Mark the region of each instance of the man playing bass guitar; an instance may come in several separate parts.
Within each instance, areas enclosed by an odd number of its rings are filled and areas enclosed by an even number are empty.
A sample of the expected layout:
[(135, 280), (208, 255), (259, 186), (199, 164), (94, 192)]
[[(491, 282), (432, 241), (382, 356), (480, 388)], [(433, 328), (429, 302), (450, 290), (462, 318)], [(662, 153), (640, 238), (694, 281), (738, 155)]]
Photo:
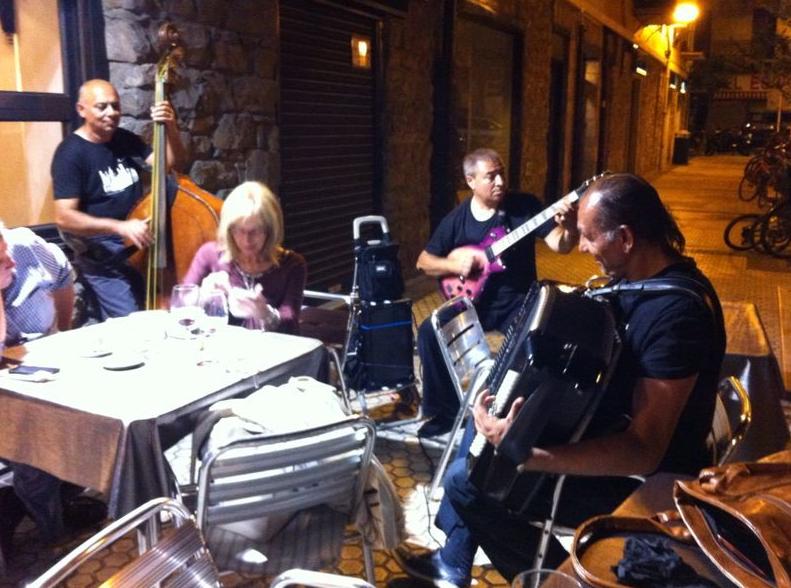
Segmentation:
[[(490, 239), (495, 231), (516, 229), (541, 212), (543, 207), (535, 196), (507, 191), (504, 166), (498, 153), (491, 149), (477, 149), (466, 155), (463, 161), (463, 172), (472, 194), (443, 219), (417, 260), (417, 268), (428, 275), (440, 278), (452, 276), (474, 279), (486, 273), (490, 261), (482, 248), (470, 247)], [(502, 330), (536, 278), (534, 243), (530, 237), (503, 255), (506, 270), (490, 275), (479, 296), (474, 297), (477, 312), (484, 330)], [(450, 431), (459, 405), (428, 318), (418, 329), (418, 352), (423, 367), (422, 414), (431, 418), (420, 428), (419, 435), (429, 437)], [(567, 253), (577, 244), (576, 213), (569, 198), (565, 198), (552, 206), (556, 213), (534, 231), (555, 252)]]

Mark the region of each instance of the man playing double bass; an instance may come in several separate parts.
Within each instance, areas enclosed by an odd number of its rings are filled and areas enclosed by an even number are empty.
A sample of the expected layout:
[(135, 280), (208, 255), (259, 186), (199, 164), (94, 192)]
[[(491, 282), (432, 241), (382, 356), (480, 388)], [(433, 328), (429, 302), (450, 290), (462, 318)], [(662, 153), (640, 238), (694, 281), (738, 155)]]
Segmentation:
[[(126, 218), (143, 193), (140, 172), (144, 164), (152, 164), (153, 152), (136, 134), (119, 127), (121, 113), (119, 95), (111, 83), (95, 78), (84, 83), (80, 89), (76, 109), (85, 122), (73, 133), (65, 138), (56, 150), (51, 167), (54, 189), (56, 224), (75, 253), (74, 264), (81, 273), (85, 286), (90, 289), (98, 307), (98, 319), (124, 316), (140, 308), (143, 290), (142, 276), (125, 261), (124, 248), (130, 243), (139, 248), (147, 247), (152, 241), (152, 233), (147, 220)], [(179, 136), (175, 113), (168, 101), (153, 104), (151, 115), (152, 121), (165, 123), (168, 168), (177, 167), (184, 159), (184, 149)]]

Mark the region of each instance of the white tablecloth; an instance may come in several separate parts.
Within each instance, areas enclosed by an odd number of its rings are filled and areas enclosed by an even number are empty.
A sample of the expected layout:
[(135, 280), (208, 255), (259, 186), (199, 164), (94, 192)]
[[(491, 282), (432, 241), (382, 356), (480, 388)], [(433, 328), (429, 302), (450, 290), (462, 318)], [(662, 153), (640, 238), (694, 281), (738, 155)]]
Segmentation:
[[(159, 426), (186, 418), (220, 399), (246, 394), (266, 383), (281, 383), (293, 375), (318, 376), (323, 366), (324, 350), (319, 340), (229, 327), (208, 339), (181, 340), (165, 337), (162, 324), (144, 314), (54, 335), (30, 343), (22, 350), (8, 350), (8, 355), (23, 357), (25, 363), (60, 368), (54, 380), (46, 382), (26, 382), (11, 378), (6, 370), (0, 371), (0, 421), (4, 430), (0, 438), (0, 457), (36, 466), (65, 480), (99, 490), (107, 496), (111, 516), (119, 516), (151, 498), (168, 494), (170, 482), (161, 449)], [(144, 361), (141, 367), (115, 371), (104, 367)], [(96, 357), (103, 348), (114, 351), (113, 355)]]

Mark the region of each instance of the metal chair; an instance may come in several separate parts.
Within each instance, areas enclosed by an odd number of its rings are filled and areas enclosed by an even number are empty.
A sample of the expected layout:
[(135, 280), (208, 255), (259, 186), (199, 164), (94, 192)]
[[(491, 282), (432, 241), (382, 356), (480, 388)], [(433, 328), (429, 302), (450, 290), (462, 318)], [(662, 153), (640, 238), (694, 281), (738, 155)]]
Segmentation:
[(493, 363), (489, 346), (472, 302), (467, 297), (454, 297), (433, 311), (430, 319), (444, 360), (460, 404), (447, 444), (442, 454), (432, 481), (429, 496), (433, 496), (440, 485), (446, 469), (455, 448), (456, 440), (465, 420), (467, 413), (483, 383)]
[[(354, 416), (328, 425), (281, 435), (255, 435), (234, 440), (220, 447), (210, 448), (203, 459), (198, 474), (197, 519), (219, 568), (246, 573), (277, 573), (292, 567), (318, 568), (331, 564), (339, 554), (345, 528), (361, 505), (375, 438), (374, 423), (366, 417)], [(362, 538), (367, 579), (374, 582), (374, 567), (371, 546)]]
[(360, 579), (328, 573), (311, 571), (300, 569), (291, 569), (280, 574), (271, 581), (270, 588), (284, 588), (290, 586), (304, 586), (318, 588), (375, 588), (373, 584)]
[[(139, 556), (127, 564), (102, 584), (119, 588), (138, 588), (142, 586), (154, 586), (166, 580), (169, 587), (196, 587), (207, 588), (220, 586), (219, 575), (193, 517), (183, 505), (169, 498), (156, 498), (139, 507), (113, 523), (81, 544), (33, 582), (26, 585), (30, 588), (47, 588), (59, 586), (81, 566), (101, 553), (119, 539), (126, 537), (132, 530), (137, 530)], [(173, 526), (163, 527), (162, 522), (163, 515), (169, 519)]]
[(708, 441), (712, 456), (713, 465), (722, 465), (728, 461), (745, 436), (750, 426), (752, 418), (751, 402), (748, 394), (738, 378), (731, 376), (721, 379), (718, 389), (711, 432)]
[[(707, 441), (712, 458), (712, 465), (721, 465), (727, 462), (745, 436), (751, 422), (751, 405), (749, 397), (739, 379), (734, 376), (722, 378), (718, 386), (714, 413), (710, 433)], [(565, 476), (560, 474), (556, 481), (550, 515), (543, 521), (538, 521), (533, 524), (542, 530), (541, 540), (534, 561), (534, 568), (540, 568), (545, 559), (551, 537), (560, 538), (571, 538), (574, 534), (574, 529), (554, 524)], [(642, 483), (645, 479), (641, 476), (629, 476)]]

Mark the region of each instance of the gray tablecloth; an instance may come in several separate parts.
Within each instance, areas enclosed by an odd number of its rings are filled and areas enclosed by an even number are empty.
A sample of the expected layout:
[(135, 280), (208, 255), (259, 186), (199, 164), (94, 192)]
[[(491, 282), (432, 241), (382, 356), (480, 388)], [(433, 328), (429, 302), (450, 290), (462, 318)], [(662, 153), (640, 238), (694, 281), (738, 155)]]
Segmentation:
[[(0, 441), (0, 457), (36, 466), (65, 480), (96, 489), (107, 496), (110, 516), (118, 517), (151, 498), (170, 494), (170, 484), (159, 429), (176, 424), (219, 400), (248, 393), (266, 383), (280, 384), (293, 375), (317, 376), (323, 371), (324, 348), (318, 340), (275, 333), (264, 333), (229, 327), (209, 341), (211, 356), (207, 356), (202, 341), (181, 341), (159, 337), (144, 341), (145, 350), (134, 353), (145, 365), (129, 370), (108, 370), (104, 366), (118, 366), (119, 358), (130, 357), (130, 339), (134, 339), (141, 319), (122, 319), (108, 327), (106, 323), (37, 340), (26, 346), (25, 362), (61, 368), (55, 380), (48, 382), (26, 382), (12, 379), (5, 370), (0, 372), (0, 422), (4, 423)], [(90, 357), (98, 339), (111, 348), (127, 345), (124, 350), (105, 357)], [(198, 361), (214, 358), (200, 365)]]

